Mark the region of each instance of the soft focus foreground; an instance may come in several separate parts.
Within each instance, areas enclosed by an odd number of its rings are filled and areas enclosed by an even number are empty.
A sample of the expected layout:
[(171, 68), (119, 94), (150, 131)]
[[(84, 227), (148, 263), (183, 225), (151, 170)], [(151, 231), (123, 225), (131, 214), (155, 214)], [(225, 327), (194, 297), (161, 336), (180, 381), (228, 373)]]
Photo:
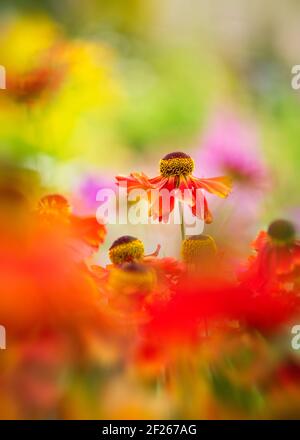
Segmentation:
[[(51, 0), (42, 2), (38, 11), (13, 1), (8, 9), (1, 5), (0, 62), (6, 69), (6, 90), (0, 90), (0, 325), (6, 327), (6, 350), (0, 350), (0, 417), (18, 419), (64, 418), (147, 419), (300, 418), (300, 357), (293, 343), (292, 327), (300, 324), (300, 203), (297, 174), (300, 166), (298, 108), (299, 93), (291, 88), (290, 67), (299, 63), (298, 30), (295, 19), (299, 8), (291, 1), (283, 8), (244, 2), (225, 5), (221, 2), (165, 2), (132, 0), (125, 2), (80, 1), (60, 8)], [(147, 200), (152, 189), (178, 191), (167, 209), (150, 203), (148, 217), (157, 219), (157, 225), (104, 224), (97, 214), (99, 189), (117, 190), (119, 183), (127, 182), (128, 207), (136, 209), (130, 197), (131, 190), (143, 189)], [(204, 209), (198, 216), (194, 235), (186, 235), (186, 225), (166, 224), (188, 190), (187, 207), (194, 215), (199, 189)]]

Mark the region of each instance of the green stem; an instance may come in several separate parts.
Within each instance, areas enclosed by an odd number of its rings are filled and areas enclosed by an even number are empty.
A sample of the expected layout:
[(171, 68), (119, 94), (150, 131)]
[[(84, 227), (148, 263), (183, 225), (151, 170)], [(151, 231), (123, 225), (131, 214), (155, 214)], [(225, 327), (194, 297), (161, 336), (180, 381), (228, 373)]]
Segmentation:
[(181, 234), (181, 235), (182, 240), (185, 240), (185, 230), (184, 217), (183, 206), (181, 202), (179, 202), (180, 218)]

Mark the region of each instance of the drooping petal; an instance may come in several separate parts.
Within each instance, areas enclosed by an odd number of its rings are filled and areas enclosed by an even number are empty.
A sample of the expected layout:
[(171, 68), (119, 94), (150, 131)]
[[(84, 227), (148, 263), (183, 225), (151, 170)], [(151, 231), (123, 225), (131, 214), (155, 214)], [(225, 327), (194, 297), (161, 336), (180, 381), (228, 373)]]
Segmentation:
[(164, 186), (169, 180), (169, 178), (164, 177), (160, 176), (156, 176), (156, 177), (149, 179), (149, 181), (153, 188), (154, 188), (158, 189)]
[(213, 219), (212, 215), (208, 207), (207, 199), (204, 196), (204, 220), (206, 224), (208, 224), (212, 223)]
[(122, 183), (126, 183), (128, 191), (128, 192), (134, 189), (142, 189), (146, 190), (154, 188), (154, 186), (150, 181), (148, 177), (143, 173), (139, 173), (135, 172), (131, 173), (129, 177), (123, 176), (116, 176), (116, 182), (118, 186), (122, 185)]
[(208, 207), (207, 199), (203, 196), (203, 210), (201, 209), (197, 209), (198, 205), (198, 203), (195, 203), (192, 207), (192, 211), (193, 215), (201, 219), (202, 221), (203, 219), (205, 223), (208, 224), (212, 223), (213, 219), (212, 215)]
[(276, 268), (277, 274), (284, 274), (292, 272), (294, 268), (294, 266), (293, 249), (288, 247), (282, 246), (284, 247), (278, 247), (276, 254), (277, 259), (276, 264)]
[(85, 242), (89, 246), (92, 248), (97, 248), (104, 241), (106, 234), (106, 229), (104, 225), (99, 223), (95, 217), (86, 217), (84, 218), (73, 216), (71, 218), (71, 225), (73, 232), (74, 236), (79, 238)]
[(160, 187), (161, 191), (163, 189), (166, 189), (171, 192), (171, 191), (175, 190), (178, 186), (178, 176), (171, 176), (168, 178), (163, 180), (165, 181), (161, 182), (163, 183)]
[(194, 204), (195, 194), (194, 196), (195, 190), (195, 186), (194, 186), (192, 181), (189, 176), (187, 176), (182, 175), (179, 179), (179, 195), (183, 201), (187, 203), (191, 208)]
[(267, 232), (263, 231), (261, 231), (251, 245), (254, 250), (258, 251), (264, 247), (268, 241), (268, 236)]
[(149, 199), (150, 203), (150, 207), (149, 214), (156, 220), (167, 222), (169, 218), (170, 213), (173, 211), (175, 202), (175, 196), (174, 191), (176, 188), (176, 176), (172, 176), (167, 179), (162, 179), (161, 183), (159, 188), (156, 188), (156, 191), (151, 191), (150, 197)]
[(194, 177), (192, 178), (197, 186), (197, 187), (209, 192), (222, 198), (224, 198), (228, 196), (231, 191), (232, 187), (232, 181), (230, 177), (229, 177), (223, 176), (225, 177), (218, 177), (203, 179), (205, 178), (196, 178)]

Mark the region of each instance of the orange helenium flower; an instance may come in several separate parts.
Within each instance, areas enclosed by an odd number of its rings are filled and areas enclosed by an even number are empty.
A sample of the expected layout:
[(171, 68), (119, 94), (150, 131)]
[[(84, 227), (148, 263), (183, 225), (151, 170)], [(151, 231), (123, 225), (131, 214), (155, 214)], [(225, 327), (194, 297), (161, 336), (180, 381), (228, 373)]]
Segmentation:
[(293, 282), (295, 270), (300, 269), (300, 241), (297, 239), (294, 227), (291, 223), (285, 220), (276, 220), (270, 224), (268, 231), (261, 231), (254, 242), (253, 247), (257, 254), (249, 258), (249, 268), (247, 272), (242, 275), (242, 280), (256, 288), (267, 287), (272, 284), (276, 284), (281, 281)]
[[(129, 177), (117, 176), (117, 184), (120, 185), (126, 181), (128, 193), (135, 189), (141, 189), (146, 191), (150, 205), (150, 215), (157, 219), (167, 221), (169, 214), (173, 211), (176, 195), (180, 200), (184, 199), (188, 196), (187, 202), (192, 210), (193, 214), (198, 216), (199, 218), (203, 218), (206, 223), (212, 223), (212, 215), (209, 210), (207, 201), (205, 197), (202, 193), (203, 190), (221, 197), (227, 197), (231, 190), (231, 179), (228, 177), (198, 178), (193, 176), (194, 162), (190, 156), (182, 152), (173, 152), (163, 157), (160, 162), (160, 175), (153, 178), (149, 178), (143, 173), (131, 173)], [(177, 195), (173, 193), (170, 197), (170, 205), (165, 209), (160, 199), (162, 190), (167, 190), (171, 193), (172, 191), (177, 190)], [(197, 201), (199, 201), (200, 193), (196, 191), (201, 189), (201, 196), (203, 203), (203, 213), (197, 209)], [(151, 200), (152, 190), (158, 190), (159, 194), (158, 200)]]
[(72, 239), (79, 241), (85, 245), (87, 250), (89, 249), (92, 251), (96, 250), (104, 240), (106, 233), (106, 229), (104, 225), (99, 223), (95, 217), (79, 217), (72, 214), (70, 205), (64, 197), (58, 194), (51, 194), (45, 196), (40, 200), (36, 211), (40, 222), (51, 227), (56, 226), (64, 227), (64, 233), (66, 230)]
[(3, 220), (1, 224), (0, 243), (0, 280), (2, 288), (0, 298), (0, 323), (10, 329), (10, 335), (21, 334), (43, 328), (66, 329), (79, 334), (90, 328), (98, 328), (102, 326), (105, 314), (101, 302), (98, 286), (89, 270), (85, 258), (91, 255), (99, 246), (103, 242), (105, 234), (105, 227), (92, 218), (80, 218), (73, 215), (66, 199), (60, 195), (47, 195), (40, 200), (36, 211), (30, 212), (25, 204), (20, 206), (20, 217), (23, 211), (27, 211), (28, 221), (22, 222), (22, 228), (15, 228), (15, 234), (13, 227), (6, 227), (10, 219)]
[(300, 241), (296, 239), (294, 227), (290, 222), (283, 220), (277, 220), (270, 225), (267, 232), (261, 232), (258, 236), (254, 243), (254, 247), (260, 255), (266, 264), (270, 263), (270, 268), (274, 268), (274, 269), (278, 275), (290, 272), (297, 266), (300, 265)]
[(62, 80), (63, 75), (63, 71), (52, 67), (45, 66), (45, 67), (36, 68), (22, 75), (9, 76), (7, 81), (9, 96), (19, 102), (31, 103), (33, 102), (44, 94), (56, 90), (59, 86)]

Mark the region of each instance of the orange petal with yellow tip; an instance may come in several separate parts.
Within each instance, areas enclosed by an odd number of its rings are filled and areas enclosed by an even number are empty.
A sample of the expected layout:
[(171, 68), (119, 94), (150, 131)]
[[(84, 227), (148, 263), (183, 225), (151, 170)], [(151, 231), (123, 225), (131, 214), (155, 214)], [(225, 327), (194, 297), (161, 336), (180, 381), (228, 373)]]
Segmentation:
[(212, 223), (213, 219), (212, 215), (208, 207), (207, 199), (204, 196), (203, 201), (203, 213), (201, 212), (197, 212), (197, 206), (195, 203), (192, 207), (192, 211), (193, 215), (194, 215), (203, 220), (204, 220), (205, 223), (208, 224)]
[(218, 177), (203, 179), (205, 178), (193, 178), (194, 181), (197, 187), (211, 193), (223, 198), (227, 197), (231, 191), (232, 189), (232, 181), (230, 177), (222, 176), (224, 177)]
[(97, 248), (104, 241), (106, 234), (106, 228), (104, 224), (100, 224), (95, 217), (86, 217), (82, 218), (74, 216), (71, 216), (71, 227), (73, 228), (73, 232), (75, 236), (83, 240), (85, 243), (93, 248)]
[(154, 188), (153, 184), (152, 184), (147, 176), (143, 173), (133, 172), (135, 173), (131, 173), (129, 177), (123, 176), (116, 176), (116, 181), (117, 185), (119, 185), (123, 183), (121, 182), (126, 182), (128, 190), (129, 191), (133, 189), (144, 189), (146, 190)]

